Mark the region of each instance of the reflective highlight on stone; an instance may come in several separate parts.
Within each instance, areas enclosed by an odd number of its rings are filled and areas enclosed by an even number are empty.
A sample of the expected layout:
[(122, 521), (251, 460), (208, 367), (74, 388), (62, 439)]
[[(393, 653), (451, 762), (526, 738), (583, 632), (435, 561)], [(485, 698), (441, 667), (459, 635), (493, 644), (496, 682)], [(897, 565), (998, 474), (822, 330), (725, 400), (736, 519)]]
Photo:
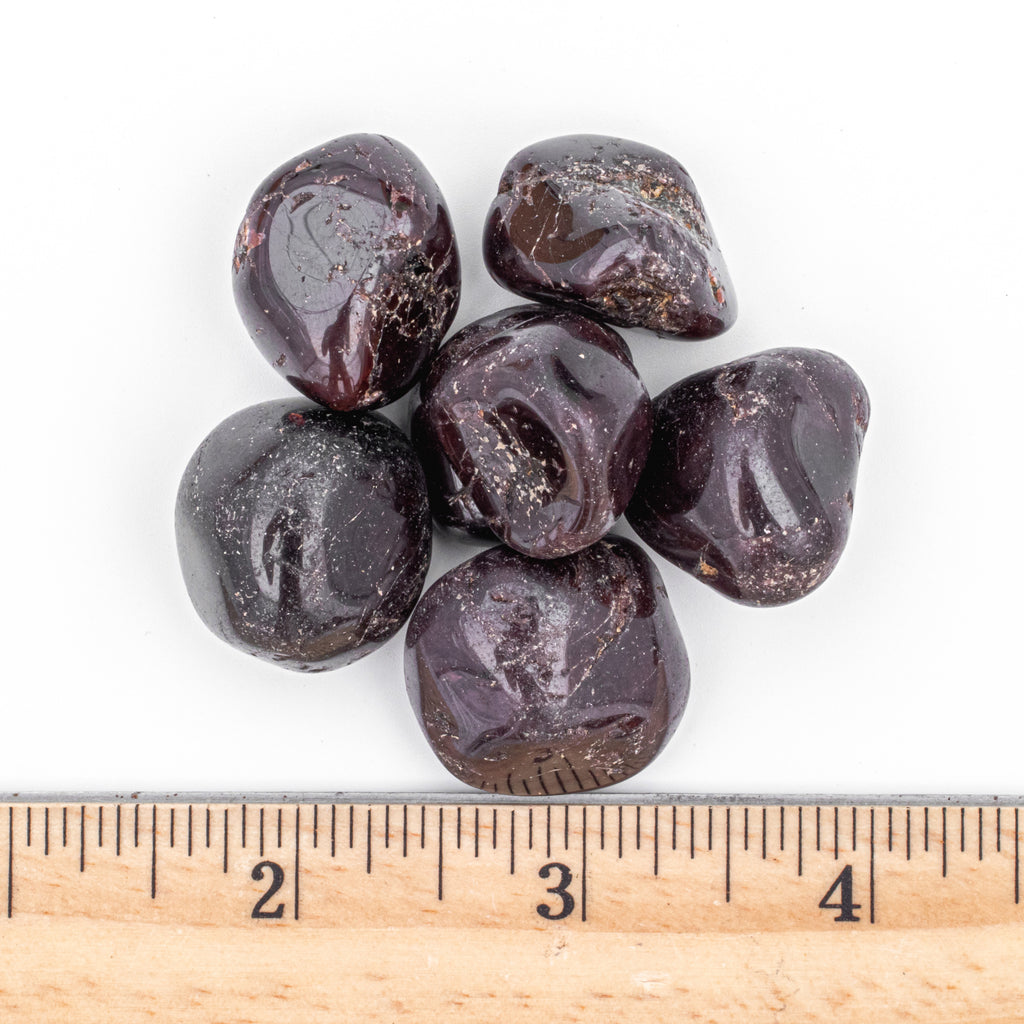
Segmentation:
[(205, 439), (188, 464), (177, 495), (176, 522), (178, 552), (189, 596), (204, 623), (218, 636), (243, 651), (292, 669), (316, 671), (344, 666), (373, 651), (397, 632), (409, 615), (421, 591), (430, 558), (431, 526), (423, 473), (408, 440), (394, 424), (375, 414), (338, 415), (298, 399), (262, 403), (230, 416)]
[(730, 598), (751, 605), (778, 605), (802, 597), (820, 585), (833, 570), (849, 536), (860, 453), (869, 417), (869, 400), (862, 381), (844, 361), (824, 351), (790, 348), (769, 351), (691, 376), (668, 389), (655, 400), (655, 430), (647, 465), (628, 512), (628, 519), (642, 539), (667, 558)]
[(726, 330), (736, 319), (736, 299), (728, 272), (692, 179), (681, 165), (666, 153), (637, 142), (597, 135), (577, 135), (549, 139), (521, 150), (505, 167), (484, 230), (484, 257), (489, 270), (498, 283), (523, 296), (568, 304), (621, 327), (645, 327), (660, 334), (698, 339), (714, 336)]
[(235, 299), (244, 322), (259, 350), (292, 385), (312, 399), (340, 412), (390, 404), (411, 388), (454, 319), (460, 294), (460, 263), (454, 235), (441, 191), (416, 155), (396, 141), (377, 135), (347, 135), (302, 154), (273, 172), (254, 193), (238, 232), (233, 263)]
[(538, 562), (501, 547), (492, 548), (451, 570), (429, 589), (413, 614), (406, 638), (406, 682), (413, 708), (435, 753), (450, 772), (466, 784), (491, 792), (530, 796), (561, 795), (595, 789), (627, 779), (650, 763), (672, 734), (684, 710), (689, 690), (689, 666), (684, 644), (660, 576), (649, 558), (635, 544), (615, 537), (564, 559)]
[(413, 434), (429, 475), (435, 512), (440, 522), (478, 532), (486, 526), (510, 547), (538, 558), (560, 557), (585, 547), (603, 536), (626, 507), (641, 472), (649, 444), (651, 425), (650, 400), (624, 342), (613, 330), (575, 313), (537, 305), (505, 310), (477, 321), (455, 335), (435, 358), (421, 387), (422, 404), (414, 413)]

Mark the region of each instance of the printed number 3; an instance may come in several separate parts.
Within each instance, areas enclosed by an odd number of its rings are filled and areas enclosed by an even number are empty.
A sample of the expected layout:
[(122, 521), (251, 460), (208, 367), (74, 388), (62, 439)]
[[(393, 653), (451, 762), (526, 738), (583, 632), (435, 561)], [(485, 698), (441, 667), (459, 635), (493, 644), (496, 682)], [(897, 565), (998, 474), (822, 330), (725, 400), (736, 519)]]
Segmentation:
[(542, 866), (539, 870), (539, 876), (544, 879), (549, 878), (553, 870), (558, 870), (560, 878), (557, 885), (548, 888), (546, 892), (560, 896), (562, 903), (560, 910), (555, 914), (549, 905), (544, 902), (536, 907), (539, 915), (548, 920), (560, 920), (565, 918), (573, 912), (575, 905), (575, 899), (567, 890), (572, 881), (573, 876), (569, 868), (561, 863), (553, 862)]

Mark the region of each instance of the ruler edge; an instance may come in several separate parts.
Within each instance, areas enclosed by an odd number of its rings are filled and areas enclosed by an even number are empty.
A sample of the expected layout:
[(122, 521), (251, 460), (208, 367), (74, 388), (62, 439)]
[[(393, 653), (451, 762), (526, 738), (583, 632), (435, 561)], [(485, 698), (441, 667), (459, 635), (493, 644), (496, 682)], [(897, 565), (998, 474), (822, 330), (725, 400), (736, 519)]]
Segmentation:
[(820, 793), (802, 794), (668, 793), (595, 793), (560, 796), (515, 797), (501, 794), (446, 792), (411, 792), (281, 791), (193, 791), (171, 792), (133, 790), (126, 792), (67, 792), (53, 791), (0, 793), (0, 805), (55, 804), (208, 804), (223, 805), (262, 804), (307, 805), (319, 804), (394, 805), (503, 805), (511, 807), (548, 804), (560, 806), (613, 805), (635, 806), (672, 805), (717, 806), (922, 806), (1024, 806), (1024, 794), (838, 794)]

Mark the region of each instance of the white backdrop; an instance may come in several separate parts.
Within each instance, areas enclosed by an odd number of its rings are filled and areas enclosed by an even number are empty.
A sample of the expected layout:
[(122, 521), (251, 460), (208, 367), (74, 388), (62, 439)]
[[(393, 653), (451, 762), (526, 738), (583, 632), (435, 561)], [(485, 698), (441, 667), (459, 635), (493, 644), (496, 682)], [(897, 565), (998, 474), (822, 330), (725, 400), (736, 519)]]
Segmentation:
[[(266, 173), (300, 151), (350, 131), (384, 132), (412, 147), (438, 180), (452, 210), (465, 266), (458, 326), (519, 300), (490, 281), (479, 258), (482, 222), (505, 161), (528, 142), (578, 130), (635, 138), (673, 153), (696, 179), (739, 295), (739, 323), (722, 338), (692, 345), (624, 331), (652, 395), (693, 371), (781, 344), (830, 348), (857, 368), (873, 399), (850, 543), (838, 569), (820, 591), (786, 609), (764, 610), (736, 606), (658, 558), (693, 662), (692, 702), (664, 755), (617, 792), (1024, 793), (1024, 681), (1020, 651), (1021, 380), (1024, 375), (1024, 179), (1013, 5), (980, 5), (953, 19), (947, 5), (867, 5), (338, 4), (305, 9), (263, 3), (181, 4), (20, 5), (5, 16), (2, 85), (4, 424), (2, 511), (6, 575), (0, 791), (254, 790), (463, 791), (432, 756), (404, 696), (401, 637), (348, 669), (306, 678), (245, 657), (209, 635), (191, 609), (178, 570), (171, 515), (179, 477), (193, 449), (214, 425), (237, 409), (290, 391), (252, 345), (232, 304), (230, 262), (235, 231), (251, 192)], [(475, 549), (438, 540), (428, 583)]]

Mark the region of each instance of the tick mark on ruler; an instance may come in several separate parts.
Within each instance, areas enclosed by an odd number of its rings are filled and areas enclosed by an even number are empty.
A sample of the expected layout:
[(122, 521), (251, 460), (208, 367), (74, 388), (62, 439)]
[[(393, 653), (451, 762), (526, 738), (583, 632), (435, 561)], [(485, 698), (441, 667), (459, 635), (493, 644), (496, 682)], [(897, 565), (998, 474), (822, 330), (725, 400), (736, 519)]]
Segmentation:
[(295, 819), (295, 841), (294, 864), (294, 919), (299, 920), (300, 900), (300, 892), (299, 888), (300, 872), (300, 806), (296, 804)]
[(605, 847), (605, 807), (602, 803), (600, 807), (600, 848), (602, 851)]
[(390, 805), (385, 805), (384, 837), (384, 844), (386, 849), (389, 848), (390, 838)]
[(533, 810), (531, 807), (528, 811), (528, 849), (532, 850), (533, 846)]
[(744, 806), (744, 851), (749, 850), (749, 808)]
[(785, 848), (785, 806), (783, 805), (779, 807), (780, 813), (780, 852), (784, 852)]
[[(332, 804), (331, 809), (331, 830), (330, 834), (331, 838), (331, 856), (333, 859), (336, 855), (336, 805)], [(403, 856), (404, 854), (404, 845), (403, 847)]]
[(46, 807), (44, 811), (44, 855), (48, 857), (49, 851), (49, 807)]
[[(174, 846), (175, 832), (175, 810), (172, 806), (170, 809), (169, 828), (169, 845), (172, 849)], [(102, 815), (100, 818), (100, 823), (99, 846), (102, 847)]]
[(798, 877), (802, 876), (803, 860), (802, 816), (802, 806), (798, 808)]
[[(942, 876), (947, 877), (947, 808), (943, 805), (942, 812)], [(909, 858), (909, 832), (908, 834), (908, 860)]]
[(689, 819), (689, 853), (691, 861), (695, 856), (695, 808), (691, 804)]
[(911, 858), (911, 809), (908, 807), (906, 811), (906, 858), (908, 862)]
[(930, 839), (929, 832), (929, 810), (926, 806), (924, 809), (924, 851), (929, 852), (929, 843)]
[(618, 857), (621, 859), (623, 855), (623, 809), (621, 805), (619, 805), (618, 810)]
[(62, 846), (66, 848), (68, 841), (67, 818), (67, 808), (66, 806), (62, 808)]
[(766, 860), (767, 856), (767, 811), (766, 807), (762, 807), (762, 821), (761, 836), (762, 840), (761, 853), (762, 860)]
[(710, 805), (708, 808), (708, 850), (710, 853), (713, 849), (713, 809)]
[(421, 805), (420, 841), (421, 850), (425, 848), (426, 820), (426, 812), (425, 805)]
[(586, 922), (587, 878), (587, 838), (586, 805), (582, 806), (582, 858), (581, 881), (581, 921)]
[(655, 804), (654, 810), (653, 863), (653, 872), (656, 877), (658, 874), (658, 867), (659, 843), (658, 828), (659, 820), (658, 816), (659, 812), (659, 808)]
[[(641, 810), (639, 805), (637, 805), (635, 810), (636, 814), (635, 830), (636, 836), (635, 841), (637, 850), (641, 849)], [(566, 848), (568, 848), (568, 844), (566, 842)]]
[(13, 806), (9, 806), (8, 825), (9, 823), (8, 836), (8, 864), (7, 887), (7, 916), (9, 920), (12, 916), (13, 910)]
[[(121, 805), (117, 803), (115, 811), (115, 852), (116, 856), (120, 856), (121, 852)], [(47, 818), (47, 830), (48, 828), (48, 816)]]
[[(134, 847), (138, 849), (139, 843), (139, 828), (140, 808), (138, 804), (134, 804)], [(66, 825), (66, 815), (65, 817), (65, 827)], [(66, 827), (65, 829), (65, 838), (66, 836)]]
[(838, 807), (834, 807), (834, 844), (833, 848), (834, 856), (834, 860), (838, 860), (839, 852), (839, 814)]
[(371, 823), (372, 809), (368, 807), (367, 812), (366, 837), (366, 865), (365, 869), (367, 874), (371, 874), (372, 864), (372, 828)]
[(820, 853), (821, 847), (821, 807), (817, 805), (816, 810), (816, 851)]
[(279, 850), (282, 846), (283, 808), (279, 807), (277, 813), (277, 847)]
[(498, 821), (497, 808), (492, 809), (492, 849), (497, 849), (497, 843)]
[[(550, 805), (547, 805), (546, 810), (546, 854), (549, 859), (551, 855), (551, 809)], [(620, 808), (620, 838), (621, 836), (621, 806)]]
[(461, 806), (457, 807), (456, 828), (456, 845), (457, 849), (461, 849), (461, 841), (462, 821)]
[(510, 814), (510, 874), (515, 874), (515, 809), (512, 807)]
[(205, 822), (205, 845), (208, 850), (211, 846), (211, 809), (206, 807)]
[(438, 901), (443, 900), (443, 807), (438, 807), (438, 856), (437, 883)]
[(26, 846), (31, 848), (31, 805), (26, 808)]
[(725, 824), (726, 836), (725, 863), (725, 898), (727, 903), (731, 901), (731, 829), (730, 824), (731, 808), (726, 806), (726, 820)]
[[(314, 804), (313, 809), (313, 848), (318, 849), (318, 829), (319, 825), (318, 820), (318, 804)], [(243, 829), (243, 847), (244, 845), (244, 827)], [(243, 806), (243, 823), (244, 821), (244, 804)]]
[(851, 815), (852, 821), (851, 829), (852, 841), (852, 851), (856, 853), (857, 845), (857, 808), (853, 806)]
[(961, 806), (960, 811), (960, 852), (965, 853), (965, 808)]
[(223, 873), (227, 874), (228, 870), (229, 830), (229, 811), (226, 807), (224, 811), (223, 828)]
[(978, 858), (979, 862), (983, 860), (983, 810), (980, 806), (978, 809)]
[(259, 855), (262, 859), (264, 855), (264, 836), (265, 814), (265, 809), (261, 806), (259, 814)]
[(478, 807), (474, 809), (474, 857), (479, 857), (479, 809)]
[(187, 850), (187, 855), (191, 858), (193, 850), (193, 806), (189, 803), (188, 810), (188, 818), (187, 825), (188, 829)]
[(241, 810), (241, 845), (242, 849), (246, 849), (247, 835), (247, 805), (243, 802)]
[(1020, 842), (1019, 808), (1014, 808), (1014, 815), (1015, 862), (1015, 870), (1014, 874), (1015, 882), (1015, 904), (1020, 904), (1020, 852), (1019, 848)]
[(870, 917), (870, 923), (875, 924), (875, 816), (874, 807), (870, 811), (870, 848), (869, 871)]
[(888, 812), (888, 851), (891, 853), (893, 849), (893, 809), (890, 805), (887, 810)]
[(80, 811), (80, 856), (79, 861), (80, 873), (85, 871), (85, 806), (81, 804)]
[(155, 899), (157, 888), (157, 845), (156, 841), (157, 823), (157, 806), (153, 803), (151, 815), (151, 884), (150, 891), (151, 899)]

